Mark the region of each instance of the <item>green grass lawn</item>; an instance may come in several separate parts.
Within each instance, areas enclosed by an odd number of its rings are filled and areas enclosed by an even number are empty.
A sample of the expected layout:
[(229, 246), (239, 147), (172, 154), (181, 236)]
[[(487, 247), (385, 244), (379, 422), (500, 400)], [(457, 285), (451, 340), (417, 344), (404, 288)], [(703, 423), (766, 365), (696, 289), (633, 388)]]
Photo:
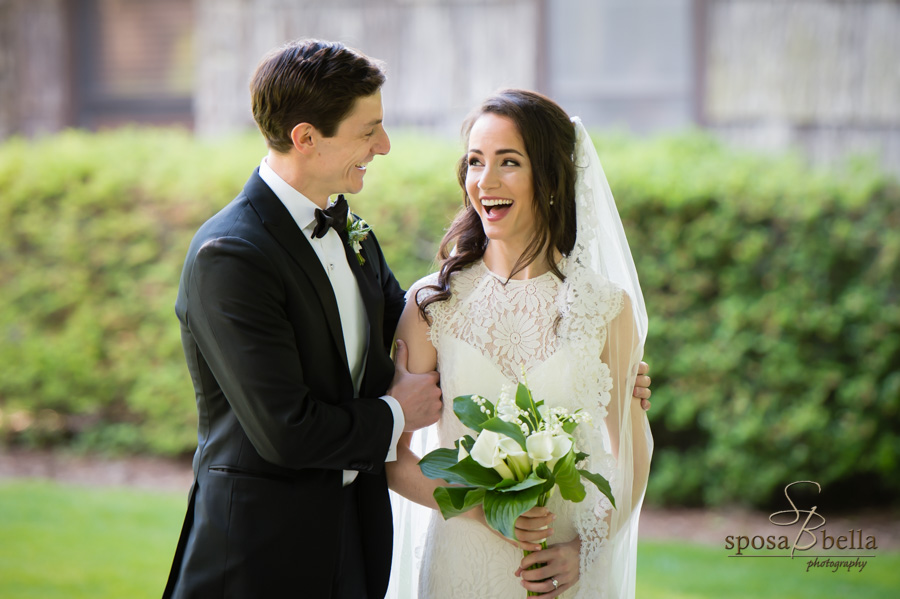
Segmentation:
[[(0, 483), (0, 597), (7, 599), (39, 598), (44, 599), (124, 599), (159, 598), (164, 586), (181, 523), (186, 498), (184, 493), (162, 493), (116, 488), (91, 489), (40, 481), (16, 481)], [(637, 599), (756, 599), (789, 597), (793, 599), (845, 599), (849, 598), (894, 599), (900, 590), (900, 553), (877, 552), (862, 573), (819, 569), (806, 573), (805, 560), (728, 558), (725, 548), (675, 543), (644, 541), (640, 546)]]
[(821, 568), (806, 571), (807, 559), (767, 558), (728, 558), (725, 548), (667, 542), (643, 542), (639, 543), (639, 554), (636, 598), (641, 599), (707, 599), (718, 598), (741, 599), (896, 599), (900, 594), (900, 553), (877, 551), (874, 558), (870, 558), (862, 572)]
[(186, 493), (157, 493), (121, 488), (91, 488), (61, 485), (42, 481), (17, 481), (0, 483), (0, 597), (7, 599), (122, 599), (159, 598), (165, 585), (186, 504)]

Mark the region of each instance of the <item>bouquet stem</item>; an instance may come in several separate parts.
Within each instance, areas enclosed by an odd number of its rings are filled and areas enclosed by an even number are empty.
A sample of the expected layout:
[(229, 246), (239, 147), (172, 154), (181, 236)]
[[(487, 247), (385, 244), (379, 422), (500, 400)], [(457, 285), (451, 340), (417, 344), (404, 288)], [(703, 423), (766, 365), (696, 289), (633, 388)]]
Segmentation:
[[(545, 506), (550, 494), (543, 494), (539, 497), (537, 505), (542, 507)], [(545, 565), (542, 563), (535, 563), (527, 569), (532, 570), (537, 569)], [(527, 593), (527, 597), (540, 595), (544, 593), (529, 590)], [(545, 540), (541, 542), (541, 549), (543, 550), (547, 549), (547, 542)], [(529, 556), (532, 552), (527, 550), (523, 550), (524, 556)]]

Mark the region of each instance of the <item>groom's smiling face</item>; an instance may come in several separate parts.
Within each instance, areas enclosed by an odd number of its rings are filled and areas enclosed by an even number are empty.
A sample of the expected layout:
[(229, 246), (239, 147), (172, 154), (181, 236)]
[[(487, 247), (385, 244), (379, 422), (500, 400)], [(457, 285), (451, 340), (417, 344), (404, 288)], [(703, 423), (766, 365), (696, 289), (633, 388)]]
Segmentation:
[(387, 154), (390, 149), (390, 141), (383, 125), (383, 110), (381, 92), (379, 91), (371, 95), (358, 98), (349, 114), (340, 122), (336, 134), (331, 137), (317, 136), (316, 172), (317, 176), (317, 191), (327, 197), (339, 193), (358, 193), (363, 187), (363, 180), (368, 163), (377, 155)]

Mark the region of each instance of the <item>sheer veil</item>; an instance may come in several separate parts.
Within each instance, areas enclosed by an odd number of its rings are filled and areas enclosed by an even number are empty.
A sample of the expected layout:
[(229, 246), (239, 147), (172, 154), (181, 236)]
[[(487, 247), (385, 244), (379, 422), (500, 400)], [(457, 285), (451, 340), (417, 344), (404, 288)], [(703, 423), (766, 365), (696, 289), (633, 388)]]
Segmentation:
[[(606, 438), (604, 444), (615, 458), (610, 480), (617, 505), (604, 517), (609, 526), (606, 538), (596, 542), (589, 527), (581, 531), (582, 545), (581, 582), (578, 597), (634, 597), (639, 513), (643, 501), (653, 444), (646, 415), (631, 396), (638, 365), (642, 356), (648, 328), (648, 318), (637, 273), (619, 214), (596, 150), (580, 118), (573, 117), (576, 133), (576, 204), (577, 230), (576, 243), (565, 271), (570, 297), (586, 286), (581, 279), (596, 277), (624, 291), (625, 299), (622, 311), (607, 324), (605, 345), (600, 358), (609, 368), (613, 382), (606, 410)], [(598, 559), (608, 563), (606, 568), (591, 566)]]
[[(391, 490), (390, 495), (393, 513), (394, 537), (390, 582), (386, 599), (416, 599), (418, 595), (418, 583), (428, 526), (432, 510), (406, 499)], [(432, 426), (414, 433), (410, 448), (417, 456), (423, 456), (439, 446), (436, 425)]]
[[(561, 316), (560, 336), (566, 335), (566, 315), (582, 316), (600, 311), (590, 304), (598, 295), (591, 292), (599, 287), (618, 290), (616, 296), (622, 298), (622, 307), (610, 321), (597, 322), (595, 329), (605, 327), (606, 342), (601, 350), (592, 342), (596, 337), (580, 341), (574, 331), (571, 343), (576, 347), (583, 342), (585, 350), (608, 367), (607, 376), (588, 380), (585, 386), (585, 401), (600, 417), (595, 426), (605, 418), (606, 426), (584, 450), (598, 457), (612, 455), (601, 469), (610, 480), (617, 505), (611, 510), (599, 493), (590, 494), (577, 508), (576, 525), (582, 539), (581, 580), (575, 599), (602, 597), (634, 598), (638, 523), (653, 445), (645, 413), (631, 395), (647, 332), (648, 321), (642, 292), (622, 223), (593, 142), (580, 119), (572, 118), (576, 132), (575, 161), (577, 170), (576, 191), (577, 236), (574, 249), (562, 264), (565, 278), (558, 303)], [(421, 564), (430, 511), (391, 492), (394, 515), (394, 552), (388, 599), (413, 599), (417, 597), (418, 572)], [(437, 447), (437, 433), (434, 426), (414, 434), (412, 449), (420, 456)], [(600, 463), (583, 466), (596, 473)]]

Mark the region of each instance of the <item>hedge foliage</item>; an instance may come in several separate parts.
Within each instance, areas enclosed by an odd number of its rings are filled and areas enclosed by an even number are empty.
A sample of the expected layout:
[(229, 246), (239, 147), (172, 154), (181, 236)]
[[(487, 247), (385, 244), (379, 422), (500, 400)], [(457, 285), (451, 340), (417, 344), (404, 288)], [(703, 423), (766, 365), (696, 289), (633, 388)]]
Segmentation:
[[(812, 171), (791, 157), (769, 158), (727, 150), (700, 133), (643, 141), (613, 134), (596, 139), (633, 248), (652, 324), (645, 358), (652, 366), (654, 397), (651, 419), (656, 442), (649, 501), (674, 504), (768, 503), (793, 480), (815, 480), (837, 492), (877, 492), (897, 499), (900, 487), (900, 185), (861, 162), (836, 172)], [(190, 237), (204, 220), (233, 198), (265, 151), (257, 136), (206, 142), (174, 130), (128, 130), (94, 134), (69, 132), (34, 142), (11, 140), (0, 147), (0, 290), (0, 437), (3, 443), (175, 455), (191, 452), (196, 443), (196, 416), (173, 308), (180, 269)], [(431, 270), (436, 243), (461, 201), (453, 170), (460, 144), (396, 134), (391, 155), (377, 159), (367, 175), (366, 190), (350, 202), (373, 226), (400, 281), (407, 285)]]

